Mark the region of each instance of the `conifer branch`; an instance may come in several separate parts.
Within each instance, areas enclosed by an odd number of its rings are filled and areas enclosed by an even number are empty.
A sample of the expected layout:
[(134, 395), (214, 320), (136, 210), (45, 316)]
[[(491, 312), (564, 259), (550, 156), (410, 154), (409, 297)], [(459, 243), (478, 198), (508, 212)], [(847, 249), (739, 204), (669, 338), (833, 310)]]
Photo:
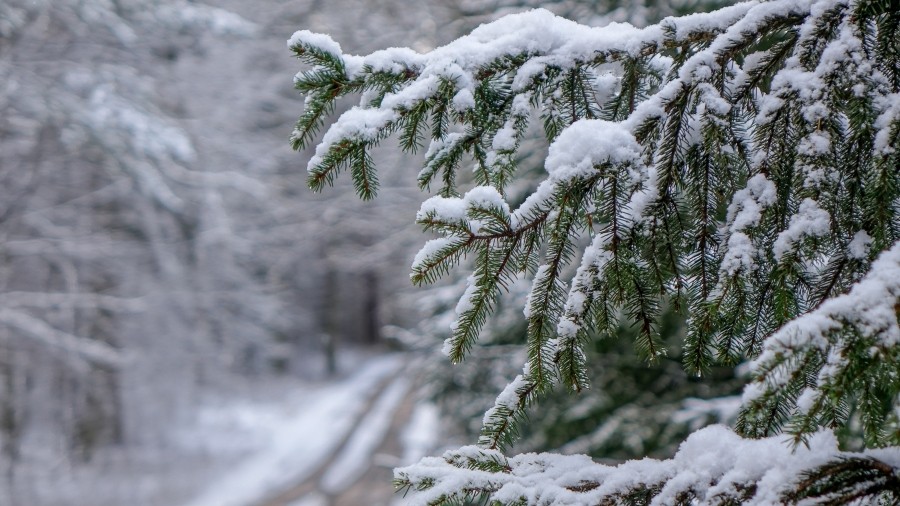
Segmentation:
[[(365, 92), (365, 102), (344, 114), (329, 128), (309, 165), (311, 186), (319, 189), (348, 167), (360, 197), (373, 197), (378, 180), (368, 150), (398, 131), (402, 150), (417, 151), (430, 132), (430, 143), (418, 181), (423, 190), (440, 183), (439, 195), (424, 203), (417, 222), (440, 237), (427, 243), (412, 266), (414, 283), (432, 283), (468, 256), (475, 262), (446, 350), (452, 361), (462, 360), (511, 281), (522, 273), (534, 273), (527, 307), (526, 366), (485, 415), (479, 449), (398, 471), (398, 484), (417, 491), (422, 504), (447, 504), (477, 498), (500, 504), (540, 504), (545, 491), (561, 504), (658, 503), (765, 501), (761, 475), (733, 482), (724, 475), (684, 485), (670, 464), (659, 463), (658, 473), (617, 487), (604, 477), (627, 471), (596, 468), (589, 478), (549, 480), (556, 458), (506, 457), (493, 451), (511, 444), (530, 405), (557, 381), (578, 392), (589, 386), (585, 347), (622, 323), (637, 328), (636, 348), (651, 361), (666, 353), (659, 333), (664, 308), (685, 306), (688, 317), (681, 358), (687, 372), (698, 375), (749, 359), (753, 375), (736, 428), (745, 436), (760, 438), (784, 431), (793, 443), (821, 444), (820, 428), (855, 430), (868, 447), (900, 443), (898, 304), (900, 300), (900, 58), (896, 0), (773, 0), (744, 2), (712, 13), (666, 20), (641, 31), (621, 24), (593, 30), (537, 10), (482, 26), (473, 35), (424, 55), (401, 51), (364, 57), (342, 55), (335, 42), (306, 32), (292, 38), (294, 52), (313, 69), (298, 75), (298, 88), (309, 97), (293, 138), (295, 148), (309, 144), (338, 97)], [(508, 184), (518, 177), (518, 159), (530, 120), (540, 118), (550, 150), (545, 162), (546, 177), (513, 212), (505, 199)], [(877, 479), (824, 466), (809, 474), (810, 498), (891, 498), (891, 488)], [(528, 464), (547, 481), (543, 490), (524, 492), (520, 473)], [(475, 162), (475, 188), (460, 190), (457, 172), (465, 161)], [(578, 253), (582, 260), (572, 275), (567, 264)], [(768, 446), (769, 441), (737, 439), (741, 444)], [(458, 471), (465, 480), (451, 483), (444, 478)], [(879, 466), (854, 460), (862, 470)]]

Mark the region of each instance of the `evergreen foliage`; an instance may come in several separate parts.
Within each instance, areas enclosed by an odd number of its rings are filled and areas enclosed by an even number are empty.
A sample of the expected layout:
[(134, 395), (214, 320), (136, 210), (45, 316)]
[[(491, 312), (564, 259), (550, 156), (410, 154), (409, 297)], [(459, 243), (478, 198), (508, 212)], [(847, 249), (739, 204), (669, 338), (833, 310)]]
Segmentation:
[[(396, 133), (404, 150), (414, 151), (430, 139), (419, 186), (439, 192), (422, 205), (417, 222), (441, 236), (428, 242), (413, 262), (412, 282), (429, 284), (469, 257), (475, 263), (444, 350), (454, 363), (465, 359), (505, 289), (522, 276), (533, 279), (526, 306), (525, 367), (486, 414), (478, 444), (397, 472), (398, 485), (415, 490), (414, 503), (443, 505), (480, 497), (494, 504), (731, 504), (742, 502), (867, 499), (890, 501), (896, 485), (885, 470), (900, 467), (900, 386), (898, 360), (900, 289), (900, 158), (900, 8), (894, 0), (749, 1), (710, 13), (671, 18), (641, 30), (623, 24), (591, 29), (538, 10), (503, 18), (427, 55), (394, 48), (363, 57), (344, 55), (328, 36), (297, 31), (288, 46), (312, 68), (296, 75), (296, 87), (307, 94), (306, 109), (292, 137), (295, 147), (309, 144), (339, 97), (361, 94), (361, 104), (342, 115), (327, 131), (309, 164), (309, 185), (318, 191), (347, 169), (361, 198), (374, 198), (378, 182), (369, 150)], [(652, 365), (669, 354), (658, 329), (668, 307), (688, 313), (681, 362), (688, 374), (705, 375), (714, 367), (752, 360), (752, 375), (735, 429), (745, 440), (720, 427), (695, 432), (671, 461), (628, 462), (614, 469), (552, 454), (506, 457), (501, 453), (516, 436), (527, 407), (560, 384), (576, 392), (589, 388), (586, 346), (598, 336), (614, 335), (621, 324), (633, 326), (636, 352)], [(539, 121), (551, 146), (545, 162), (548, 176), (514, 211), (507, 198), (523, 136), (531, 121)], [(724, 451), (731, 445), (787, 462), (774, 475)], [(858, 437), (866, 449), (864, 454), (842, 454), (821, 429), (837, 430), (845, 444)], [(780, 454), (780, 431), (794, 441), (796, 453)], [(472, 188), (463, 193), (459, 185), (470, 184), (460, 166), (472, 161)], [(814, 453), (800, 459), (805, 444)]]

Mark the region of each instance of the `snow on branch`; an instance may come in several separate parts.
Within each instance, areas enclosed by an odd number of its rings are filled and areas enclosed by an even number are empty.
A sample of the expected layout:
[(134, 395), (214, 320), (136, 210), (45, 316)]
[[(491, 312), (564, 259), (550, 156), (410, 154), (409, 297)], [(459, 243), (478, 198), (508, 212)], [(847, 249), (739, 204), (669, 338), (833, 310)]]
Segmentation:
[[(694, 454), (695, 442), (705, 441), (728, 459), (714, 472), (678, 458), (651, 466), (656, 474), (636, 488), (617, 489), (596, 477), (570, 482), (568, 456), (527, 463), (495, 453), (513, 440), (528, 408), (558, 382), (577, 392), (589, 387), (584, 346), (624, 325), (636, 329), (635, 350), (651, 363), (676, 350), (688, 374), (703, 376), (712, 368), (754, 359), (755, 373), (737, 429), (743, 436), (764, 437), (786, 430), (794, 442), (814, 443), (836, 456), (836, 447), (818, 435), (822, 427), (858, 430), (868, 448), (900, 444), (900, 403), (897, 261), (900, 238), (900, 117), (896, 104), (900, 91), (900, 55), (895, 42), (900, 13), (886, 0), (775, 0), (744, 2), (709, 13), (666, 19), (642, 30), (623, 23), (592, 29), (539, 10), (507, 16), (426, 54), (394, 48), (363, 56), (345, 55), (330, 37), (301, 30), (290, 39), (289, 48), (310, 67), (295, 76), (295, 85), (307, 98), (292, 139), (296, 148), (311, 144), (341, 96), (359, 95), (359, 105), (332, 121), (308, 166), (310, 187), (318, 191), (347, 169), (361, 198), (375, 197), (378, 179), (369, 150), (396, 133), (405, 152), (430, 144), (417, 179), (423, 191), (437, 185), (439, 195), (424, 202), (417, 223), (440, 236), (426, 243), (413, 264), (413, 282), (430, 284), (469, 257), (475, 261), (444, 351), (457, 363), (471, 349), (507, 286), (521, 277), (533, 278), (524, 313), (527, 322), (525, 370), (501, 393), (485, 420), (478, 448), (400, 471), (401, 480), (435, 505), (485, 493), (501, 504), (646, 503), (728, 502), (715, 494), (734, 494), (738, 501), (780, 492), (780, 483), (763, 490), (764, 474), (732, 478), (728, 444), (748, 450), (779, 445), (774, 439), (746, 442), (722, 428), (694, 434), (678, 455)], [(540, 171), (528, 170), (520, 145), (531, 121), (539, 120), (550, 151)], [(684, 345), (669, 351), (661, 340), (662, 313), (673, 306), (687, 313)], [(533, 188), (514, 209), (508, 188), (514, 179)], [(803, 448), (764, 451), (787, 466)], [(540, 469), (540, 486), (528, 484), (526, 470)], [(464, 163), (472, 163), (472, 177), (460, 176)], [(556, 486), (547, 476), (568, 476)], [(793, 480), (806, 466), (784, 474)], [(717, 459), (715, 450), (696, 457)]]
[(55, 328), (43, 321), (24, 312), (11, 309), (1, 309), (0, 314), (0, 322), (21, 332), (26, 336), (55, 350), (99, 365), (116, 368), (121, 367), (125, 359), (120, 351), (102, 342), (74, 335)]
[[(829, 299), (817, 308), (787, 323), (765, 341), (762, 352), (751, 364), (756, 379), (746, 387), (743, 397), (745, 407), (739, 427), (751, 434), (764, 434), (775, 421), (774, 416), (793, 420), (789, 428), (797, 440), (805, 441), (810, 429), (840, 413), (846, 391), (866, 391), (871, 384), (890, 390), (900, 389), (895, 373), (900, 354), (900, 325), (898, 321), (900, 302), (900, 240), (890, 250), (883, 252), (873, 264), (870, 271), (845, 294)], [(896, 423), (883, 423), (871, 442), (877, 445), (891, 442), (890, 435), (900, 429)], [(876, 422), (863, 412), (863, 421), (872, 425)]]
[(530, 453), (507, 457), (496, 451), (470, 446), (447, 452), (441, 457), (428, 457), (415, 465), (397, 469), (395, 482), (399, 487), (417, 491), (406, 501), (410, 506), (440, 504), (484, 497), (499, 504), (581, 505), (596, 504), (647, 504), (653, 506), (680, 504), (733, 504), (762, 505), (781, 504), (810, 471), (835, 459), (870, 458), (889, 469), (900, 469), (900, 452), (893, 450), (871, 450), (860, 453), (839, 452), (836, 438), (830, 432), (820, 432), (812, 436), (810, 445), (793, 450), (784, 437), (773, 437), (756, 440), (744, 439), (722, 425), (713, 425), (694, 432), (681, 446), (673, 458), (665, 460), (646, 459), (629, 461), (617, 466), (601, 465), (582, 455), (563, 455), (547, 453)]

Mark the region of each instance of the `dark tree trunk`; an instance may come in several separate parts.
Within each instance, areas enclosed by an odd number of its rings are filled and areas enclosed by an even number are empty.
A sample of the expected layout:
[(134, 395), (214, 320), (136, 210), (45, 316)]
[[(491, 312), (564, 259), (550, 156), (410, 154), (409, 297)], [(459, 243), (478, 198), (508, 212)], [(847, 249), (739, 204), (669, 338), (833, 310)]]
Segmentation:
[(365, 344), (373, 345), (380, 342), (379, 296), (378, 283), (378, 277), (375, 271), (369, 270), (363, 276), (364, 291), (363, 318), (363, 340)]

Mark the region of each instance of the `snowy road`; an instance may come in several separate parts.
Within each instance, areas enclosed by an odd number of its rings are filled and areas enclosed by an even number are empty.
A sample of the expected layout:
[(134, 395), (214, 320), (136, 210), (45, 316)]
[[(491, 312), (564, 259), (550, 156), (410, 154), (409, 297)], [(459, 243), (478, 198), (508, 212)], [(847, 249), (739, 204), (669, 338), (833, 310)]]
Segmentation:
[(283, 418), (270, 438), (271, 443), (250, 456), (241, 464), (209, 485), (203, 493), (185, 506), (324, 506), (387, 505), (396, 500), (391, 485), (391, 467), (417, 460), (434, 444), (437, 416), (432, 405), (416, 403), (410, 370), (405, 365), (406, 355), (392, 354), (371, 359), (351, 377), (313, 392)]

